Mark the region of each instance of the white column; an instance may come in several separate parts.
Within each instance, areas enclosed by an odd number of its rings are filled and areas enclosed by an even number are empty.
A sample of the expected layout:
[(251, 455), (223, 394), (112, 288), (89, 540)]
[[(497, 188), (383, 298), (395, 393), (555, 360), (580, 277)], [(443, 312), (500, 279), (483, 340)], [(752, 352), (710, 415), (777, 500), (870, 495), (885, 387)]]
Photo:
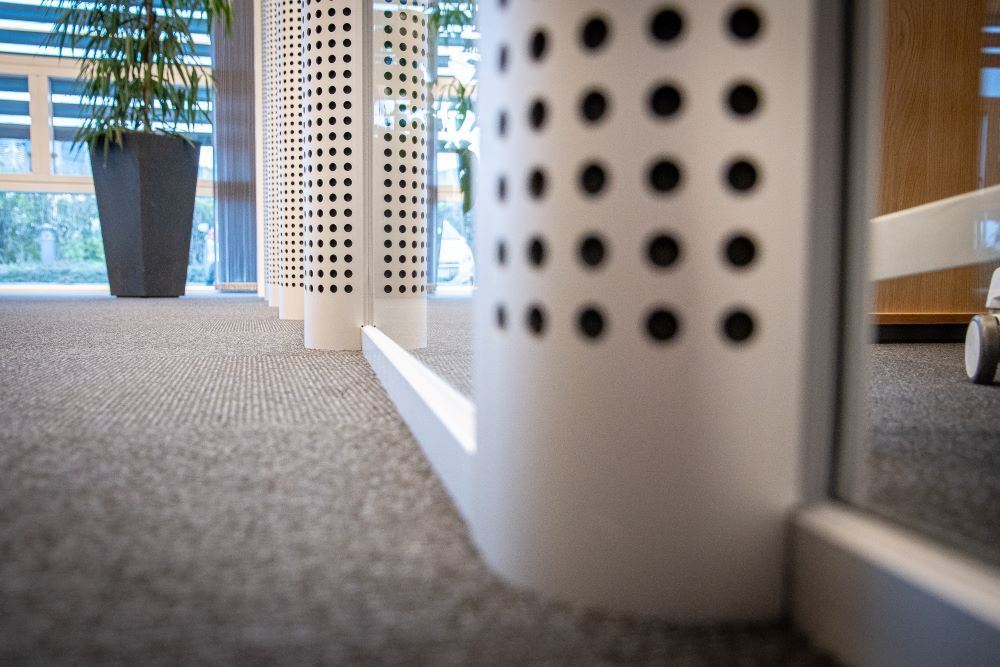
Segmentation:
[(280, 92), (281, 118), (279, 142), (282, 160), (280, 196), (281, 218), (279, 246), (280, 258), (279, 285), (279, 316), (283, 319), (303, 319), (303, 259), (304, 233), (303, 216), (302, 132), (302, 21), (300, 0), (282, 0), (282, 12), (279, 26), (280, 78)]
[(279, 118), (276, 78), (279, 70), (277, 61), (278, 17), (281, 0), (262, 0), (262, 28), (263, 54), (262, 71), (263, 119), (264, 137), (262, 149), (263, 157), (263, 174), (262, 179), (264, 235), (264, 267), (265, 297), (270, 307), (277, 307), (279, 303), (277, 281), (276, 236), (278, 209), (276, 205), (276, 190), (279, 178), (279, 151), (276, 128)]
[(782, 613), (787, 517), (800, 495), (799, 440), (802, 429), (809, 208), (813, 2), (700, 0), (605, 2), (597, 0), (481, 3), (483, 33), (479, 115), (483, 136), (478, 205), (475, 385), (479, 437), (474, 459), (472, 535), (485, 560), (507, 579), (568, 600), (691, 621), (777, 618)]
[(264, 161), (265, 124), (264, 71), (266, 59), (264, 51), (264, 0), (252, 0), (253, 15), (254, 111), (254, 153), (256, 257), (257, 294), (264, 299), (268, 300), (267, 255), (268, 250), (266, 244), (268, 223), (265, 208), (265, 189), (264, 185), (266, 172)]
[(372, 203), (373, 323), (403, 347), (412, 349), (426, 346), (426, 299), (427, 123), (428, 106), (426, 0), (412, 0), (408, 3), (378, 5), (373, 15), (373, 99), (374, 122), (371, 156)]
[(300, 0), (268, 0), (265, 6), (265, 128), (267, 135), (265, 147), (265, 194), (269, 237), (267, 261), (272, 287), (268, 293), (276, 298), (280, 319), (303, 319), (303, 241), (302, 114), (302, 25)]
[(303, 0), (304, 35), (303, 68), (304, 90), (305, 264), (305, 346), (316, 349), (359, 349), (360, 329), (365, 324), (366, 266), (365, 222), (368, 209), (365, 196), (365, 131), (364, 2), (360, 0)]
[[(426, 2), (370, 3), (360, 0), (303, 0), (304, 35), (305, 347), (321, 349), (361, 349), (361, 326), (371, 322), (409, 348), (426, 344), (424, 285), (425, 276), (426, 140)], [(372, 312), (365, 312), (368, 301), (373, 301)]]

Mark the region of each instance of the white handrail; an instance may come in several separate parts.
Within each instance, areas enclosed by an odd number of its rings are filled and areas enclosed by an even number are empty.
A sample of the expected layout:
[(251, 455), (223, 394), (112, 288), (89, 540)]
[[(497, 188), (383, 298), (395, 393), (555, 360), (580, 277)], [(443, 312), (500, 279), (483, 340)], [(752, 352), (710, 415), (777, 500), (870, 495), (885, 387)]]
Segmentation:
[(874, 218), (870, 225), (870, 244), (869, 275), (872, 280), (881, 280), (982, 263), (1000, 259), (1000, 185), (948, 198)]

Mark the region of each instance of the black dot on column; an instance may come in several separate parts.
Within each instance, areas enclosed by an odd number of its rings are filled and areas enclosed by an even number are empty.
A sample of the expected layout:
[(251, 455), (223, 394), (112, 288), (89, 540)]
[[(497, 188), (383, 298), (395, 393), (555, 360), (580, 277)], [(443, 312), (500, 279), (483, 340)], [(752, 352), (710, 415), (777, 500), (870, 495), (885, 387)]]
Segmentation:
[(598, 235), (590, 235), (581, 240), (579, 251), (580, 260), (588, 267), (595, 268), (602, 264), (606, 256), (606, 249), (604, 241)]
[(679, 323), (675, 315), (667, 309), (656, 309), (649, 314), (647, 318), (646, 325), (647, 332), (654, 341), (662, 343), (670, 340), (676, 336), (679, 330)]
[(544, 332), (545, 326), (545, 317), (544, 312), (541, 307), (537, 305), (529, 307), (527, 314), (527, 325), (530, 332), (535, 335), (540, 335)]
[(725, 255), (730, 264), (736, 267), (746, 267), (754, 261), (756, 254), (756, 245), (749, 237), (742, 235), (733, 236), (726, 244), (725, 249)]
[(581, 32), (581, 40), (585, 48), (591, 50), (595, 50), (601, 48), (607, 40), (609, 35), (609, 28), (606, 20), (600, 17), (592, 17), (585, 23)]
[(650, 32), (656, 41), (663, 43), (672, 41), (679, 37), (683, 30), (683, 19), (680, 13), (673, 9), (661, 9), (654, 14), (650, 23)]
[(540, 237), (535, 237), (529, 242), (527, 255), (529, 263), (535, 267), (540, 267), (544, 264), (546, 257), (546, 252), (544, 243)]
[(536, 199), (539, 199), (543, 197), (546, 189), (546, 178), (544, 172), (540, 169), (535, 168), (531, 171), (529, 175), (528, 189), (531, 196)]
[(734, 310), (725, 316), (722, 323), (722, 329), (726, 338), (735, 343), (741, 343), (745, 342), (751, 338), (755, 329), (755, 324), (751, 315), (741, 310)]
[(682, 103), (682, 98), (680, 92), (675, 86), (668, 84), (663, 84), (656, 87), (651, 94), (649, 102), (653, 114), (659, 117), (670, 117), (678, 112)]
[(545, 123), (547, 112), (545, 103), (541, 100), (536, 100), (531, 106), (529, 112), (529, 123), (533, 129), (539, 130)]
[(604, 167), (597, 163), (590, 163), (585, 166), (580, 174), (580, 183), (583, 190), (590, 195), (597, 195), (604, 189), (607, 179)]
[(659, 160), (652, 165), (649, 172), (649, 182), (655, 191), (662, 193), (666, 193), (672, 191), (679, 185), (681, 178), (681, 173), (679, 168), (676, 164), (669, 160)]
[(661, 268), (665, 268), (671, 266), (678, 260), (680, 253), (680, 249), (679, 245), (675, 239), (668, 235), (662, 234), (654, 237), (650, 242), (647, 249), (648, 257), (651, 263), (655, 266)]
[(543, 58), (547, 50), (547, 45), (548, 41), (546, 32), (543, 30), (537, 30), (531, 37), (529, 45), (529, 54), (533, 60), (538, 61)]
[(578, 317), (578, 326), (580, 331), (585, 337), (593, 339), (599, 338), (603, 334), (605, 327), (604, 317), (599, 310), (593, 307), (588, 307), (581, 311)]
[(745, 160), (738, 160), (730, 165), (727, 171), (727, 181), (732, 188), (740, 192), (747, 192), (754, 188), (758, 179), (757, 169), (753, 164)]
[(749, 40), (755, 38), (758, 34), (762, 26), (762, 22), (758, 13), (752, 8), (748, 6), (744, 6), (736, 9), (731, 14), (728, 23), (731, 34), (741, 40)]
[(757, 108), (759, 104), (759, 97), (757, 92), (754, 87), (748, 84), (737, 84), (731, 88), (727, 97), (728, 105), (731, 111), (737, 115), (742, 116), (746, 116), (752, 114)]
[(585, 120), (592, 123), (600, 120), (606, 113), (608, 106), (607, 98), (602, 92), (595, 90), (591, 90), (585, 95), (581, 103), (581, 113)]

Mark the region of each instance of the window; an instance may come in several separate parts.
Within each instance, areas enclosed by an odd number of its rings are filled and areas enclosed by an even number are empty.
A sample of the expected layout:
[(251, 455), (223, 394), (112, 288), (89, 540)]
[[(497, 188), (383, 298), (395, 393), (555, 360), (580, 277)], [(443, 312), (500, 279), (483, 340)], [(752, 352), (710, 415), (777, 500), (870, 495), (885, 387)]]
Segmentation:
[(26, 76), (0, 74), (0, 173), (13, 174), (31, 173), (31, 150), (28, 81)]
[[(0, 283), (102, 283), (106, 281), (103, 250), (87, 149), (73, 146), (73, 137), (85, 118), (76, 53), (62, 53), (45, 43), (58, 11), (35, 0), (0, 0)], [(188, 278), (191, 283), (210, 284), (214, 281), (215, 254), (212, 186), (213, 170), (212, 126), (205, 123), (181, 129), (188, 137), (202, 144)], [(211, 66), (211, 44), (203, 23), (195, 23), (198, 64)], [(212, 100), (205, 96), (200, 102), (210, 111)]]

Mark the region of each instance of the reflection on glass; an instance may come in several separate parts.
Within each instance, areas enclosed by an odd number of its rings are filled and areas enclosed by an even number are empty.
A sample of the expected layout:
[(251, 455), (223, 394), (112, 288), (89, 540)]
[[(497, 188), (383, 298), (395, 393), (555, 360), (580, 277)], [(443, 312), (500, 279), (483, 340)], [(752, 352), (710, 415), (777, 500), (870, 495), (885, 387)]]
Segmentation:
[(964, 337), (970, 318), (986, 311), (987, 292), (997, 261), (1000, 194), (1000, 29), (982, 3), (967, 3), (978, 11), (955, 11), (946, 3), (893, 0), (886, 2), (880, 192), (880, 214), (871, 225), (871, 263), (875, 285), (874, 317), (880, 340), (870, 348), (870, 438), (865, 442), (845, 442), (839, 461), (837, 492), (840, 497), (877, 514), (991, 562), (1000, 564), (1000, 442), (994, 422), (1000, 400), (1000, 386), (974, 384), (966, 377)]
[(479, 60), (479, 34), (476, 22), (478, 5), (471, 2), (438, 2), (441, 13), (431, 65), (432, 73), (434, 150), (432, 154), (431, 213), (432, 223), (429, 227), (428, 279), (430, 296), (427, 303), (428, 346), (413, 353), (461, 393), (471, 396), (472, 336), (472, 302), (470, 296), (476, 281), (476, 263), (474, 253), (474, 236), (475, 194), (472, 190), (480, 143), (475, 107), (477, 84), (476, 70)]
[[(87, 117), (80, 83), (73, 79), (53, 77), (49, 79), (52, 133), (52, 173), (56, 175), (79, 176), (91, 176), (89, 152), (86, 147), (75, 146), (72, 139)], [(213, 177), (214, 153), (212, 143), (212, 126), (203, 123), (192, 126), (180, 126), (176, 129), (185, 136), (202, 144), (199, 160), (198, 179), (210, 181)], [(207, 110), (211, 110), (211, 102), (202, 90), (202, 104)], [(158, 129), (173, 130), (161, 124)]]
[(31, 173), (31, 166), (30, 122), (28, 82), (26, 76), (0, 74), (0, 173), (17, 174)]
[(473, 207), (475, 199), (472, 189), (473, 176), (479, 153), (479, 131), (474, 107), (476, 96), (479, 33), (475, 29), (476, 4), (472, 3), (446, 3), (437, 32), (436, 49), (431, 64), (433, 70), (434, 126), (435, 134), (432, 172), (436, 179), (431, 188), (433, 224), (429, 247), (429, 283), (434, 287), (471, 287), (475, 281)]
[[(91, 194), (8, 192), (0, 192), (0, 283), (98, 284), (107, 282), (103, 243), (95, 196)], [(216, 255), (215, 245), (213, 197), (198, 196), (195, 204), (188, 273), (188, 283), (214, 285)]]

